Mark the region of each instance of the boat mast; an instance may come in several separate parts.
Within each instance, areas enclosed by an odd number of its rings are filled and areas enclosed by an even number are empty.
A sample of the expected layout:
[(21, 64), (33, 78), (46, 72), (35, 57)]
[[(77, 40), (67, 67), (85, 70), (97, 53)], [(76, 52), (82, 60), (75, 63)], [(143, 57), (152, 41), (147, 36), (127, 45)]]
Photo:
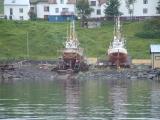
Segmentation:
[(75, 30), (75, 21), (73, 19), (72, 24), (72, 34), (73, 40), (77, 41)]
[(69, 37), (70, 40), (74, 41), (76, 39), (75, 32), (75, 26), (74, 19), (70, 24)]
[(66, 39), (67, 37), (67, 41), (69, 41), (69, 29), (67, 24), (67, 35)]
[(67, 25), (67, 39), (65, 43), (66, 48), (78, 48), (79, 46), (79, 42), (76, 36), (75, 27), (75, 23), (73, 19), (71, 23), (70, 21), (70, 24), (69, 29)]
[(116, 21), (116, 37), (119, 39), (117, 40), (121, 40), (121, 31), (120, 18), (121, 17), (117, 16)]

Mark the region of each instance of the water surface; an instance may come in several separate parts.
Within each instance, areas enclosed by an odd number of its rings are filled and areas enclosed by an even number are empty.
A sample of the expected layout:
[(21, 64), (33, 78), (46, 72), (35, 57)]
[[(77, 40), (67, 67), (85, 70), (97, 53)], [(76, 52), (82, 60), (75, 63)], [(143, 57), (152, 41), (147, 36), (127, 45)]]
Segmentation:
[(20, 80), (9, 83), (0, 83), (0, 119), (15, 120), (31, 120), (35, 119), (40, 120), (77, 120), (136, 120), (160, 120), (160, 82), (156, 81), (146, 80), (100, 80), (102, 79), (95, 80), (91, 80), (61, 79), (55, 79), (51, 80), (26, 80), (28, 81)]

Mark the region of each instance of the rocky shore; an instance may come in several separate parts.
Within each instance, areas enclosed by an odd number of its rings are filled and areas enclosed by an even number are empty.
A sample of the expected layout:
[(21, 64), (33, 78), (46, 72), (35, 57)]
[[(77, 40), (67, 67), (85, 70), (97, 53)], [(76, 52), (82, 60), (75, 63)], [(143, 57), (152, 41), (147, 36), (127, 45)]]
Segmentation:
[(83, 73), (82, 72), (80, 76), (79, 74), (79, 78), (82, 79), (87, 78), (85, 77), (92, 79), (113, 79), (117, 80), (121, 79), (136, 80), (160, 80), (160, 69), (150, 69), (152, 68), (148, 65), (132, 65), (131, 68), (122, 68), (118, 69), (114, 68), (101, 68), (91, 69), (89, 72)]
[[(77, 79), (84, 80), (92, 79), (90, 80), (105, 79), (103, 80), (111, 79), (115, 79), (119, 80), (119, 79), (138, 80), (146, 79), (155, 80), (160, 80), (160, 69), (151, 69), (151, 66), (141, 64), (143, 65), (132, 65), (131, 68), (124, 68), (119, 69), (113, 68), (106, 67), (108, 68), (97, 68), (93, 66), (91, 66), (89, 71), (85, 72), (80, 72), (76, 74), (68, 75), (74, 77)], [(4, 70), (0, 70), (0, 82), (13, 82), (17, 80), (52, 80), (57, 79), (62, 76), (56, 73), (51, 71), (51, 70), (55, 65), (55, 63), (43, 62), (26, 62), (21, 65), (17, 64), (15, 64), (15, 69)], [(64, 79), (67, 79), (68, 76), (62, 75), (65, 76)]]

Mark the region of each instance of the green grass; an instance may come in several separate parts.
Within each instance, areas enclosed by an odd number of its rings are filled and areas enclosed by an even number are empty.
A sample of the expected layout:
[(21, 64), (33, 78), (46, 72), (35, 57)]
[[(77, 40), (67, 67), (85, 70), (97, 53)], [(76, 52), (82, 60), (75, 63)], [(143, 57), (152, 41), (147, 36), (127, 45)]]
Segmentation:
[(160, 38), (156, 39), (146, 39), (135, 37), (135, 33), (136, 33), (140, 32), (144, 30), (143, 27), (143, 26), (145, 22), (143, 21), (139, 22), (125, 23), (124, 24), (124, 31), (125, 37), (127, 41), (127, 45), (128, 51), (132, 57), (133, 58), (150, 58), (150, 44), (160, 44)]
[(0, 14), (3, 14), (3, 0), (0, 0)]
[[(27, 58), (27, 45), (26, 47), (27, 39), (27, 32), (28, 34), (29, 45), (30, 53), (30, 59), (52, 59), (57, 57), (60, 55), (58, 51), (63, 48), (63, 44), (66, 38), (66, 33), (68, 24), (70, 23), (51, 23), (43, 21), (33, 21), (35, 22), (27, 21), (26, 22), (20, 21), (10, 21), (0, 20), (0, 59), (14, 59)], [(106, 52), (110, 42), (111, 42), (113, 35), (113, 23), (108, 22), (104, 24), (101, 28), (89, 29), (80, 27), (78, 21), (76, 24), (76, 31), (81, 45), (85, 50), (86, 56), (88, 57), (92, 57), (105, 58), (106, 56)], [(127, 41), (127, 47), (128, 51), (132, 58), (149, 58), (150, 56), (149, 49), (149, 45), (152, 44), (156, 43), (160, 43), (160, 38), (158, 39), (143, 39), (135, 37), (134, 34), (139, 31), (140, 31), (144, 30), (142, 29), (144, 22), (127, 22), (123, 23), (123, 34)]]

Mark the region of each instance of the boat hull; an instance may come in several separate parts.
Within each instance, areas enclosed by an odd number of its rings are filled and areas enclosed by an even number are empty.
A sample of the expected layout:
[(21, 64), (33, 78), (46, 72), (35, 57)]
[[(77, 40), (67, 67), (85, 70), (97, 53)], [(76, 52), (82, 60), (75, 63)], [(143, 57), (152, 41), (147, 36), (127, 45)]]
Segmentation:
[(63, 60), (71, 60), (71, 59), (75, 60), (79, 60), (83, 59), (83, 56), (82, 56), (77, 53), (63, 53)]
[(61, 63), (58, 64), (61, 66), (57, 67), (61, 70), (66, 70), (71, 69), (75, 71), (73, 72), (77, 72), (81, 70), (81, 71), (85, 71), (88, 70), (88, 66), (86, 62), (85, 58), (83, 54), (83, 49), (64, 49), (62, 53), (62, 59)]
[(124, 53), (116, 52), (114, 53), (110, 53), (109, 56), (109, 64), (113, 66), (121, 66), (119, 67), (123, 66), (123, 67), (128, 65), (128, 55)]
[(83, 58), (83, 49), (64, 49), (63, 52), (63, 58), (64, 60), (68, 60), (69, 58), (69, 60), (73, 59), (74, 61), (74, 59), (78, 60), (82, 60)]

